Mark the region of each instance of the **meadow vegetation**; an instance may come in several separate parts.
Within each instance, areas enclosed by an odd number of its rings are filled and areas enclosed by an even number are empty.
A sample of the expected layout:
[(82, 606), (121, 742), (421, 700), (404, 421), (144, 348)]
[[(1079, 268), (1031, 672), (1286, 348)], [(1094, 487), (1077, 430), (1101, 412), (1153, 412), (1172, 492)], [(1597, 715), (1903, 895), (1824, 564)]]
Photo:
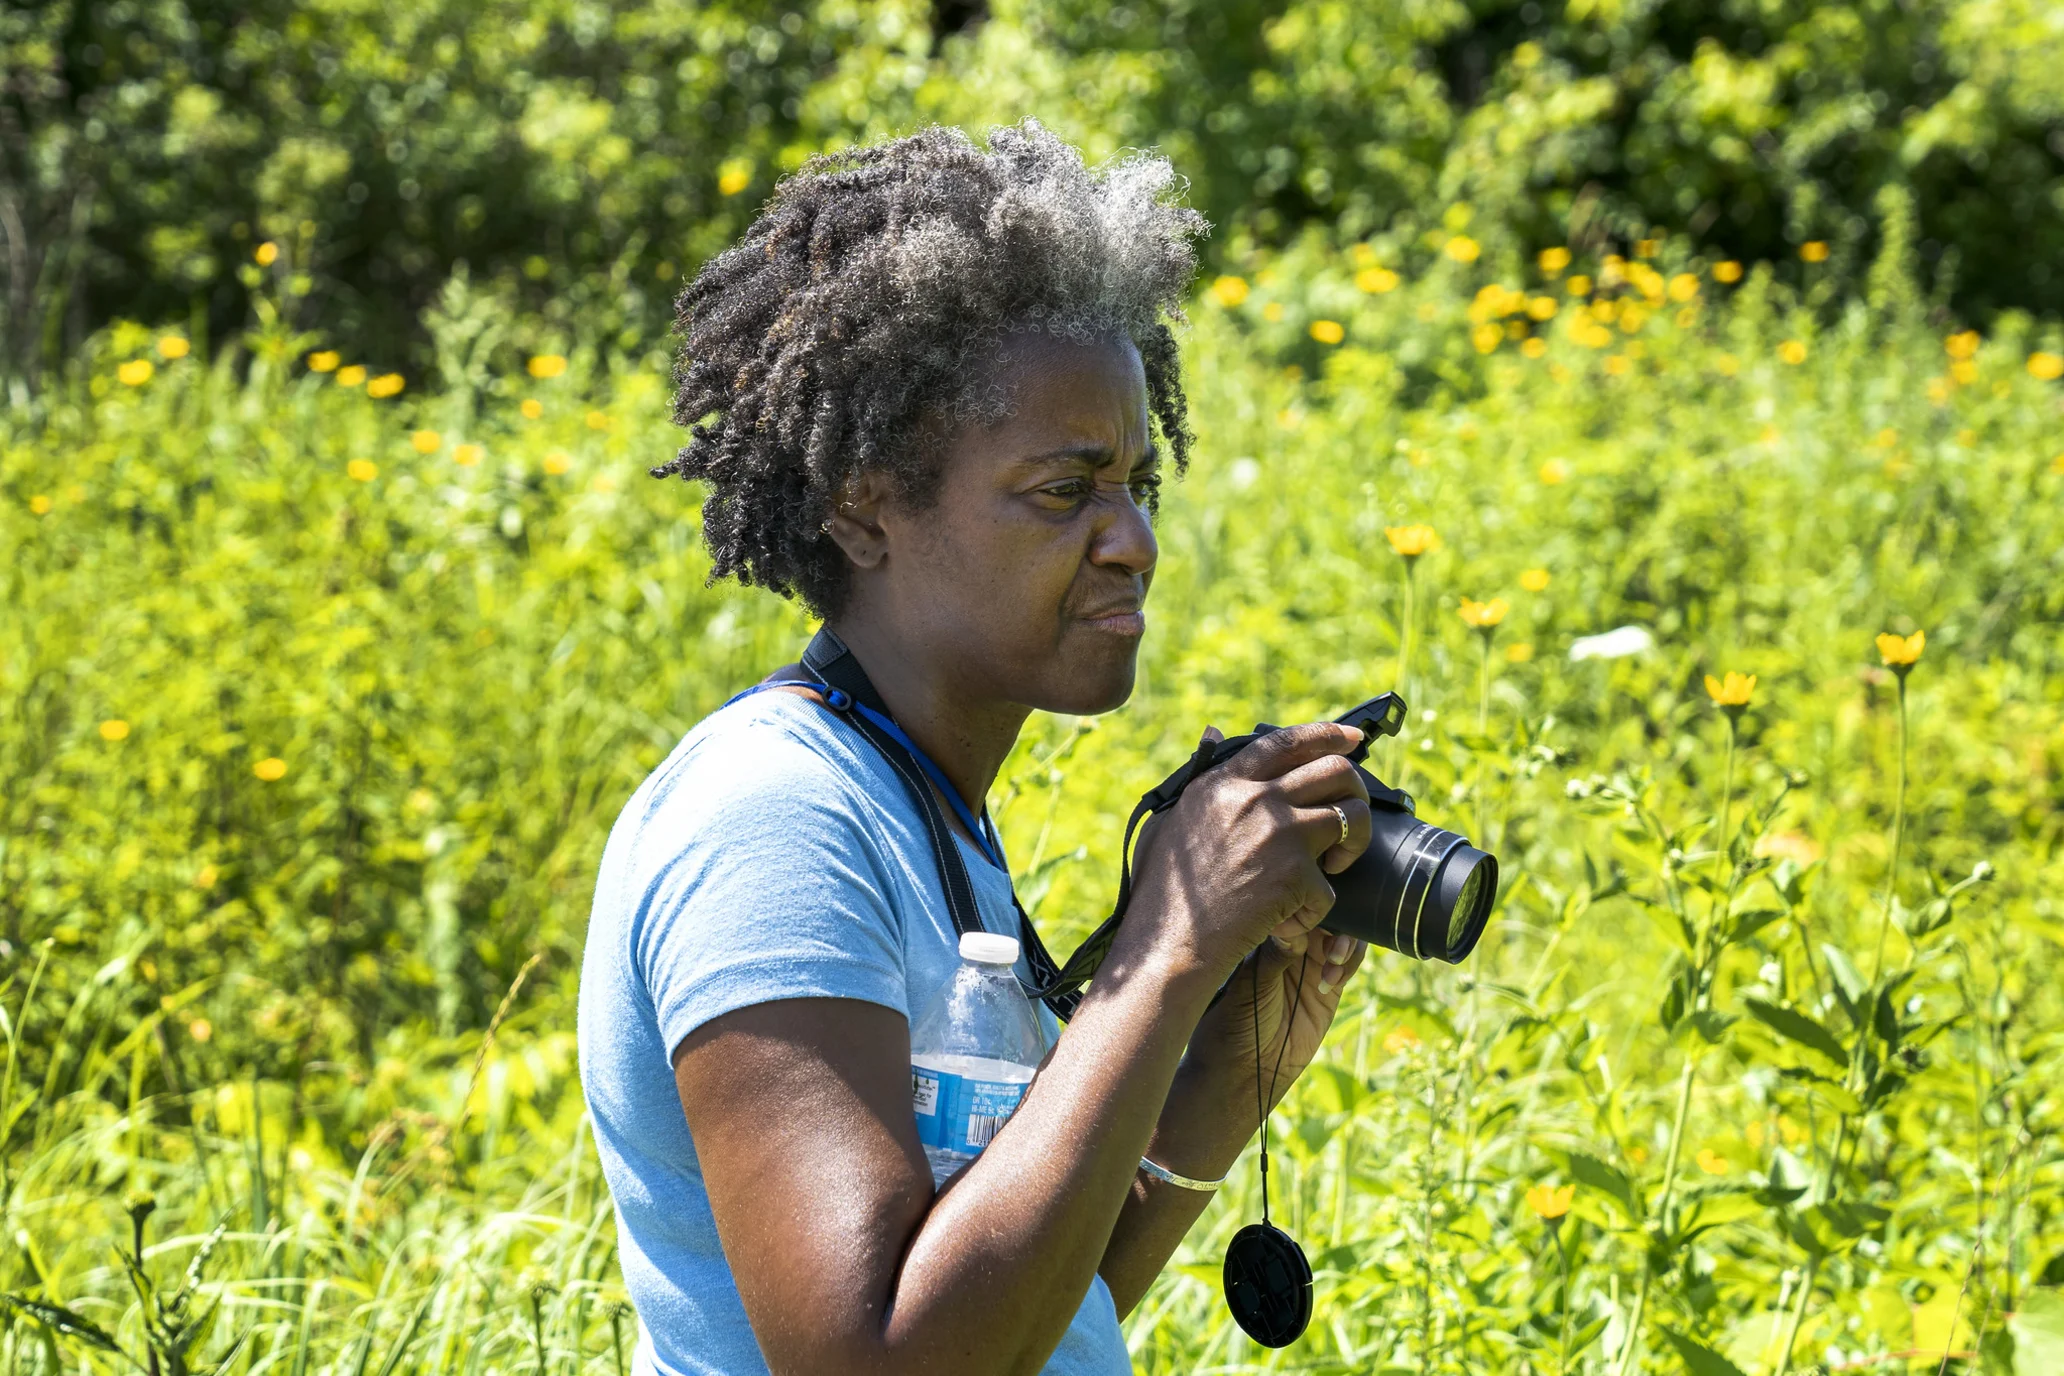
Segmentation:
[[(1822, 252), (1748, 271), (1669, 238), (1534, 257), (1487, 249), (1460, 208), (1424, 236), (1382, 249), (1302, 239), (1202, 282), (1185, 343), (1199, 444), (1190, 475), (1167, 490), (1141, 686), (1129, 706), (1097, 721), (1035, 717), (992, 799), (1028, 906), (1063, 951), (1109, 904), (1123, 815), (1214, 724), (1298, 721), (1399, 686), (1413, 715), (1377, 767), (1503, 858), (1505, 897), (1479, 953), (1460, 969), (1373, 959), (1318, 1064), (1278, 1112), (1275, 1215), (1314, 1256), (1319, 1292), (1310, 1333), (1279, 1355), (1249, 1344), (1221, 1307), (1217, 1258), (1258, 1202), (1251, 1157), (1127, 1326), (1140, 1371), (2053, 1373), (2064, 1368), (2064, 961), (2064, 354), (2056, 328), (2010, 312), (1973, 332), (1915, 287), (1911, 229), (1894, 197), (1866, 291), (1836, 292)], [(0, 1371), (308, 1376), (621, 1374), (633, 1339), (575, 1073), (572, 1001), (591, 879), (615, 811), (690, 724), (803, 643), (802, 613), (764, 594), (705, 585), (693, 492), (642, 476), (674, 448), (663, 373), (615, 349), (512, 338), (495, 310), (454, 287), (430, 319), (443, 385), (410, 384), (293, 325), (264, 287), (248, 334), (204, 351), (181, 329), (119, 324), (0, 418), (0, 1035)]]

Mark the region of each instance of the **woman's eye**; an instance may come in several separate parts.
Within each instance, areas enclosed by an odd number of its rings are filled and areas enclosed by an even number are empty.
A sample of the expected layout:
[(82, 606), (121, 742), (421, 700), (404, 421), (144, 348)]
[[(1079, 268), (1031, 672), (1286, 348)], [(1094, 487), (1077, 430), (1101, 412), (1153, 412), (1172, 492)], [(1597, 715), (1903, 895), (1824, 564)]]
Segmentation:
[(1081, 501), (1090, 494), (1091, 486), (1088, 482), (1078, 479), (1054, 484), (1042, 489), (1043, 494), (1068, 501)]

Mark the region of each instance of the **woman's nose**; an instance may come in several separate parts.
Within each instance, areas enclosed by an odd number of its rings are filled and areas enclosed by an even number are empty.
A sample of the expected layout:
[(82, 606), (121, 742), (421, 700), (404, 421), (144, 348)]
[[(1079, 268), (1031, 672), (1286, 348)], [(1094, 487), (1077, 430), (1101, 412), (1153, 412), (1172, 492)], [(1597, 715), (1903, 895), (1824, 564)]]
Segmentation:
[(1130, 488), (1124, 488), (1106, 503), (1107, 517), (1100, 521), (1089, 552), (1090, 561), (1094, 564), (1121, 568), (1134, 575), (1143, 575), (1152, 570), (1158, 558), (1158, 546), (1147, 511), (1135, 500)]

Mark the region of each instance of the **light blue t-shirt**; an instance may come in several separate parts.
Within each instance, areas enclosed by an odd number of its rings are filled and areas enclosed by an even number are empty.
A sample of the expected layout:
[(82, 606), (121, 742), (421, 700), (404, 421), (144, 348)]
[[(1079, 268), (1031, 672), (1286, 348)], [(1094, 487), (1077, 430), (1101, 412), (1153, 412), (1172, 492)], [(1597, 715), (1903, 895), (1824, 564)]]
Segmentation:
[[(763, 692), (737, 701), (702, 721), (635, 793), (611, 832), (601, 867), (579, 990), (580, 1070), (602, 1165), (615, 1202), (623, 1275), (639, 1318), (639, 1376), (745, 1376), (768, 1372), (721, 1247), (674, 1077), (670, 1053), (698, 1026), (743, 1007), (791, 998), (840, 997), (877, 1003), (914, 1019), (958, 964), (957, 943), (927, 833), (901, 779), (854, 728), (811, 700), (788, 692)], [(1111, 1376), (1131, 1369), (1111, 1294), (1097, 1276), (1044, 1372), (1049, 1376)], [(1018, 934), (1008, 877), (963, 840), (960, 849), (987, 929)], [(1058, 1027), (1042, 1007), (1049, 1044)]]

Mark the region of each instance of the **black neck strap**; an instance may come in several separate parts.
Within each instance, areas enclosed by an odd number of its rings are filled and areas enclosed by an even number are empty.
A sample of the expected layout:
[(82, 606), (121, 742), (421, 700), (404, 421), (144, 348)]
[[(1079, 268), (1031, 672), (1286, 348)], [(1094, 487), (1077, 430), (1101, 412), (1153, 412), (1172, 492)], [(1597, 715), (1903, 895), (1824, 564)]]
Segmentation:
[[(806, 649), (800, 664), (813, 678), (846, 695), (851, 701), (833, 709), (873, 744), (903, 780), (925, 822), (935, 852), (950, 913), (957, 933), (984, 931), (967, 872), (945, 815), (923, 767), (906, 744), (850, 706), (857, 702), (885, 719), (893, 719), (856, 657), (829, 628), (821, 628)], [(1033, 977), (1027, 995), (1043, 1000), (1059, 1019), (1069, 1020), (1081, 1000), (1083, 988), (1096, 973), (1112, 945), (1132, 895), (1131, 855), (1138, 828), (1147, 816), (1172, 808), (1190, 782), (1252, 740), (1252, 735), (1200, 743), (1191, 758), (1139, 800), (1128, 821), (1121, 848), (1121, 873), (1118, 897), (1111, 914), (1062, 964), (1056, 964), (1012, 890), (1020, 922), (1020, 938)]]
[[(985, 931), (968, 873), (944, 811), (926, 773), (909, 748), (860, 713), (846, 710), (837, 712), (875, 747), (902, 779), (924, 821), (935, 854), (951, 920), (959, 935)], [(858, 660), (834, 633), (821, 628), (803, 654), (801, 665), (813, 677), (886, 718), (892, 716)], [(1059, 1019), (1069, 1020), (1080, 1000), (1080, 987), (1088, 975), (1068, 984), (1013, 891), (1013, 902), (1019, 917), (1019, 937), (1033, 978), (1027, 994), (1042, 999)]]

